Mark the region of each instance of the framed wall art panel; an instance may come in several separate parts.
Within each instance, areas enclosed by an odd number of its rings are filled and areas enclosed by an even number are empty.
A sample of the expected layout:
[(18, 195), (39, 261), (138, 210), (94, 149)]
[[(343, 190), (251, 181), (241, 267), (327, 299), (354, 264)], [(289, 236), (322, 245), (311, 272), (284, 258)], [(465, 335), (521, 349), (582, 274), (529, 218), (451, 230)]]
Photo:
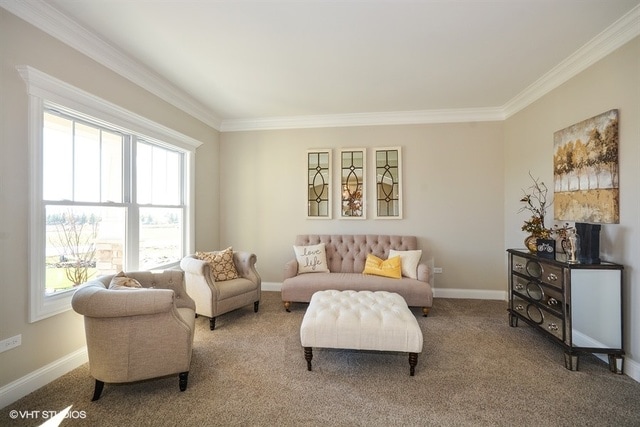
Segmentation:
[(362, 219), (366, 218), (366, 207), (365, 198), (366, 190), (365, 186), (366, 176), (366, 149), (360, 148), (358, 149), (342, 149), (340, 152), (340, 173), (341, 185), (340, 189), (341, 207), (341, 218), (350, 219)]
[(383, 219), (402, 219), (402, 156), (401, 147), (390, 147), (388, 148), (376, 148), (374, 154), (376, 190), (375, 188), (376, 214), (376, 218)]
[(317, 150), (307, 150), (307, 218), (314, 219), (332, 219), (331, 194), (331, 149), (319, 149)]

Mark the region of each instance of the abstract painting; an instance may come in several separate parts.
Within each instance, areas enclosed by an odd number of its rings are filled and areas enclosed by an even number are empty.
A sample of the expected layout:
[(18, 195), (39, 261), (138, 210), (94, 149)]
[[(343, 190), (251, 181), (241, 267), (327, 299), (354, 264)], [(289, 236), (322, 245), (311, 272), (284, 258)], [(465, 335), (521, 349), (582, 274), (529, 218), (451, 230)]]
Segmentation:
[(613, 109), (554, 133), (554, 219), (587, 223), (619, 223), (619, 189), (618, 134), (618, 109)]

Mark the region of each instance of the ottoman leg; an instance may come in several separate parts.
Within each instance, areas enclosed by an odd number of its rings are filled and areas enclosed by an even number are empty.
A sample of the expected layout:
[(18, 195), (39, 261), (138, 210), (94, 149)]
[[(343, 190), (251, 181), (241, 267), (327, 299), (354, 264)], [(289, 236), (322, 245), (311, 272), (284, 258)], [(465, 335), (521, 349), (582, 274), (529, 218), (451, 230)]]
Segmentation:
[(417, 361), (418, 355), (417, 353), (409, 353), (409, 354), (410, 376), (414, 376), (415, 372), (415, 366), (417, 365)]
[(308, 371), (312, 371), (312, 367), (311, 363), (313, 355), (312, 354), (312, 347), (304, 347), (304, 355), (307, 362), (307, 367)]

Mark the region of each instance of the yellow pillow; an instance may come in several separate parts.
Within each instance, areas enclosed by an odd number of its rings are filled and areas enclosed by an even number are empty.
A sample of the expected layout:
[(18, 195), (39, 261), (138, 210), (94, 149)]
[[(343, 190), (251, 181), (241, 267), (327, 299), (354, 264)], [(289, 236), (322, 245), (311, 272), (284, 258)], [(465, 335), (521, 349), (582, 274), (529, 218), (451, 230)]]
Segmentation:
[(385, 260), (383, 260), (371, 254), (368, 254), (366, 260), (365, 267), (363, 273), (365, 274), (369, 274), (392, 278), (401, 278), (401, 259), (399, 255)]

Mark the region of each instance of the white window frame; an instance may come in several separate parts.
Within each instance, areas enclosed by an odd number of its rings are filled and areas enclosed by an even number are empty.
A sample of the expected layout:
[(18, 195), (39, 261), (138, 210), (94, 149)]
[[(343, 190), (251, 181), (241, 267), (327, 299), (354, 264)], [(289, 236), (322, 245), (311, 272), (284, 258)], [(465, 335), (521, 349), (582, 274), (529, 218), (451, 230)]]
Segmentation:
[(27, 85), (28, 102), (29, 198), (29, 217), (29, 322), (32, 323), (71, 309), (71, 298), (74, 292), (62, 292), (58, 294), (46, 295), (45, 290), (45, 222), (43, 204), (42, 172), (43, 168), (43, 115), (46, 105), (72, 111), (79, 117), (83, 115), (106, 126), (115, 126), (154, 141), (161, 141), (183, 152), (185, 157), (185, 169), (183, 177), (183, 193), (185, 206), (184, 231), (184, 248), (187, 254), (194, 251), (195, 202), (195, 150), (203, 143), (136, 114), (48, 75), (30, 66), (18, 66), (16, 68)]

